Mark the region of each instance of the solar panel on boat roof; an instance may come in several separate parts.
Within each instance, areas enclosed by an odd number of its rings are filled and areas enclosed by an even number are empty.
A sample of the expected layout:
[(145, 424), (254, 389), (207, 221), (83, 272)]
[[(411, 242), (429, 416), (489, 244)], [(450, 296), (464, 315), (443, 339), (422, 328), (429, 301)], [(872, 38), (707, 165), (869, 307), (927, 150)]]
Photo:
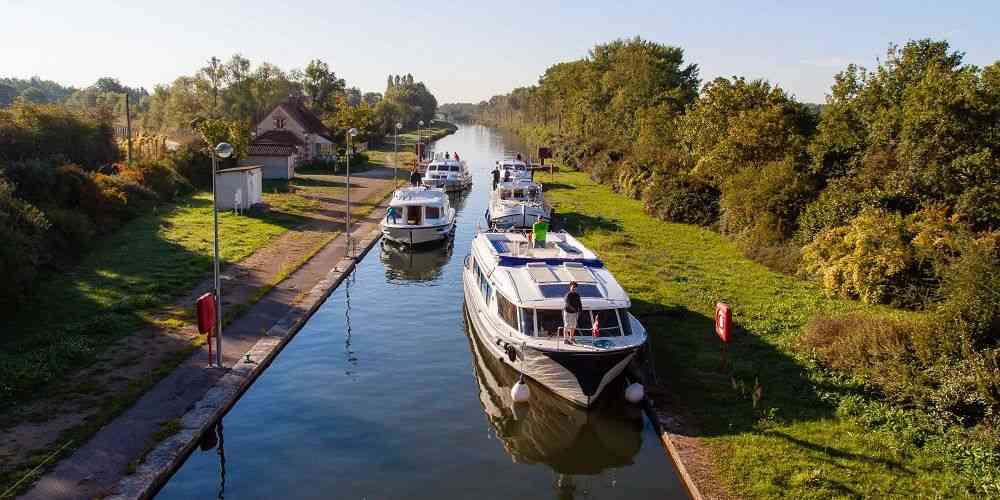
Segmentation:
[(510, 251), (506, 245), (505, 241), (501, 240), (491, 239), (490, 240), (493, 246), (498, 253), (507, 253)]
[(579, 263), (573, 262), (566, 262), (563, 267), (558, 270), (557, 274), (561, 277), (563, 281), (574, 281), (584, 283), (594, 282), (595, 280), (594, 276), (591, 270)]
[(571, 244), (564, 242), (558, 242), (554, 243), (560, 248), (567, 253), (572, 254), (581, 254), (582, 252)]
[(529, 274), (536, 283), (549, 283), (562, 281), (558, 275), (553, 273), (553, 270), (547, 265), (543, 263), (527, 263), (527, 269)]

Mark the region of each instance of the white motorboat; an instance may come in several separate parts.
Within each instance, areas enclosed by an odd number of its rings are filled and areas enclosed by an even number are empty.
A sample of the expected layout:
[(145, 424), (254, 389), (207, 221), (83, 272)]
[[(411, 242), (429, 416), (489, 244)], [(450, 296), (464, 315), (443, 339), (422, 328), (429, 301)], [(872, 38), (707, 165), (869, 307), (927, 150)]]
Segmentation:
[(465, 161), (446, 158), (439, 155), (427, 165), (422, 180), (424, 186), (436, 188), (441, 188), (448, 192), (462, 191), (472, 186), (472, 176)]
[(383, 236), (388, 240), (409, 245), (433, 242), (447, 239), (453, 234), (456, 214), (445, 191), (441, 189), (422, 187), (404, 187), (396, 190), (385, 215), (380, 223)]
[(524, 180), (529, 181), (533, 180), (532, 171), (528, 164), (521, 160), (516, 158), (507, 158), (497, 161), (497, 165), (500, 175), (501, 182)]
[(548, 222), (551, 218), (551, 209), (545, 202), (541, 185), (532, 181), (521, 179), (509, 182), (500, 182), (491, 194), (487, 217), (490, 226), (498, 229), (515, 228), (529, 228), (539, 220)]
[[(638, 407), (603, 398), (597, 406), (587, 409), (574, 405), (529, 379), (525, 381), (532, 389), (529, 407), (519, 407), (512, 399), (511, 390), (518, 380), (518, 373), (496, 358), (484, 345), (468, 323), (467, 328), (481, 404), (494, 433), (514, 462), (526, 464), (545, 464), (559, 475), (592, 475), (633, 463), (642, 445), (642, 410)], [(620, 384), (616, 389), (625, 390)]]
[[(476, 333), (493, 356), (567, 400), (584, 407), (593, 405), (604, 389), (621, 374), (646, 343), (646, 330), (629, 311), (630, 303), (628, 295), (596, 255), (567, 233), (550, 233), (541, 241), (531, 241), (523, 232), (481, 232), (474, 237), (470, 254), (466, 257), (463, 278), (466, 306)], [(574, 337), (564, 336), (563, 319), (564, 298), (571, 283), (575, 281), (583, 304)]]

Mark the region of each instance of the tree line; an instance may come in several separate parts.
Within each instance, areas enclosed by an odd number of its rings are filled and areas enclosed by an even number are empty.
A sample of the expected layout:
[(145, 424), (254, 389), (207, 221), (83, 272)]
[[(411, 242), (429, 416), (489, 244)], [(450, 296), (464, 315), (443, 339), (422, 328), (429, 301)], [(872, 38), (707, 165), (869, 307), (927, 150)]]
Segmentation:
[[(359, 128), (360, 140), (377, 141), (394, 132), (396, 122), (413, 129), (420, 120), (430, 123), (436, 112), (437, 102), (426, 86), (411, 75), (389, 75), (385, 92), (366, 92), (350, 86), (322, 60), (312, 60), (301, 70), (286, 72), (266, 62), (255, 66), (238, 54), (225, 62), (213, 57), (193, 75), (179, 77), (169, 85), (158, 85), (151, 91), (127, 87), (111, 76), (99, 79), (94, 85), (78, 90), (38, 78), (0, 80), (0, 92), (13, 98), (0, 103), (0, 242), (0, 273), (7, 277), (0, 295), (0, 309), (14, 306), (29, 297), (41, 272), (65, 270), (85, 254), (97, 238), (111, 233), (133, 218), (153, 211), (159, 206), (211, 184), (211, 162), (205, 145), (229, 140), (241, 154), (250, 142), (250, 128), (276, 105), (290, 96), (299, 96), (342, 142), (349, 127)], [(196, 140), (160, 158), (137, 157), (130, 165), (124, 162), (123, 141), (115, 137), (114, 128), (124, 125), (124, 96), (130, 96), (133, 125), (148, 134), (168, 135), (181, 130)]]
[(965, 425), (981, 424), (996, 427), (1000, 392), (1000, 61), (982, 68), (969, 64), (945, 41), (923, 39), (890, 46), (876, 68), (849, 65), (836, 75), (824, 105), (805, 104), (774, 83), (735, 76), (701, 82), (697, 65), (684, 60), (683, 49), (637, 38), (596, 45), (585, 58), (549, 66), (536, 85), (517, 89), (471, 107), (446, 105), (448, 112), (470, 115), (478, 122), (516, 130), (536, 144), (552, 146), (561, 165), (582, 170), (621, 193), (642, 200), (648, 212), (664, 220), (708, 226), (732, 238), (747, 255), (775, 269), (812, 280), (829, 293), (870, 303), (881, 303), (918, 311), (915, 324), (881, 316), (816, 319), (806, 336), (807, 351), (829, 365), (851, 372), (894, 399), (930, 410)]

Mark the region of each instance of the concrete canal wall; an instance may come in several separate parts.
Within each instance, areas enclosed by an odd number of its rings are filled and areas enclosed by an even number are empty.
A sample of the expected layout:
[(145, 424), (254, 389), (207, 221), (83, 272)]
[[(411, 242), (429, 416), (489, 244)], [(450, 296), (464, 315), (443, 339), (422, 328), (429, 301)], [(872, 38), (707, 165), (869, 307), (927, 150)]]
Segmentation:
[[(119, 500), (143, 499), (152, 498), (198, 444), (204, 434), (216, 424), (269, 365), (312, 315), (335, 290), (379, 239), (381, 235), (378, 224), (370, 219), (353, 232), (354, 236), (355, 257), (342, 257), (327, 275), (297, 301), (294, 307), (273, 326), (235, 364), (180, 420), (180, 431), (160, 443), (146, 455), (144, 462), (137, 467), (134, 473), (124, 478), (115, 489), (115, 494), (109, 498)], [(330, 244), (344, 246), (343, 235)], [(381, 214), (377, 207), (373, 214)]]

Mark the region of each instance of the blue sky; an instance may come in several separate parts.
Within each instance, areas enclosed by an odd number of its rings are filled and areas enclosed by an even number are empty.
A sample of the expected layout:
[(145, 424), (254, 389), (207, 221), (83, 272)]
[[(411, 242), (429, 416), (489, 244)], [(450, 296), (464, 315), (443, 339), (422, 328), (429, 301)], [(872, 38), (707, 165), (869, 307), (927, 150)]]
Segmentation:
[(217, 0), (153, 2), (134, 0), (127, 2), (41, 0), (0, 0), (0, 76), (39, 76), (82, 87), (105, 75), (116, 76), (128, 85), (150, 87), (196, 71), (212, 54), (224, 59), (238, 51), (255, 62), (265, 60), (289, 70), (316, 58), (325, 59), (349, 84), (367, 91), (383, 91), (387, 73), (410, 73), (427, 84), (441, 102), (478, 101), (533, 82), (552, 63), (580, 58), (596, 43), (634, 35), (685, 48), (687, 60), (699, 64), (703, 79), (735, 75), (766, 78), (781, 85), (804, 101), (821, 103), (835, 73), (849, 62), (872, 66), (890, 43), (925, 37), (946, 38), (974, 64), (985, 65), (1000, 59), (1000, 2), (921, 2), (917, 1), (865, 2), (717, 2), (706, 0), (681, 2), (554, 2), (536, 1), (448, 2), (432, 0), (397, 2), (375, 0), (342, 2), (328, 0), (242, 1)]

